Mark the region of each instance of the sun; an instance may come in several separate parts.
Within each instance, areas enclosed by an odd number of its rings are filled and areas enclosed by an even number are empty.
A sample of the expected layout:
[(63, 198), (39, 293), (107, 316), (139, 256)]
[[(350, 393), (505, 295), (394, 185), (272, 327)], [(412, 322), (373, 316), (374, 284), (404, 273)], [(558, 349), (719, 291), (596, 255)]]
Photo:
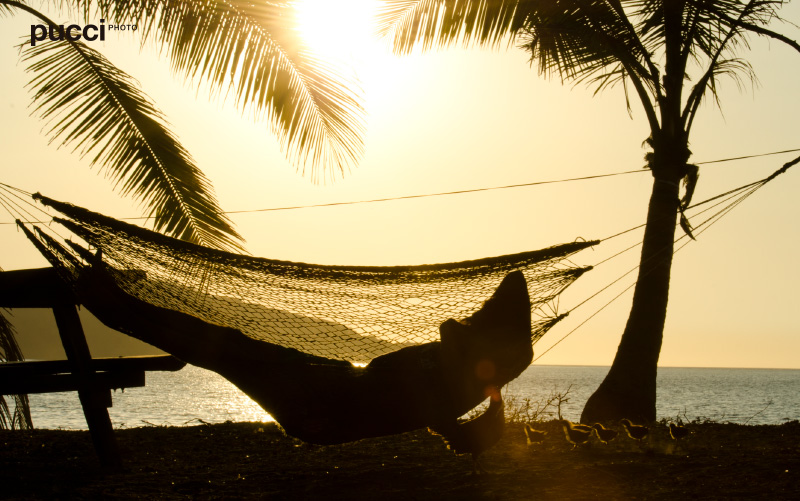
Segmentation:
[(399, 74), (400, 68), (397, 57), (393, 55), (387, 39), (380, 39), (376, 33), (375, 19), (380, 6), (380, 0), (299, 0), (296, 5), (300, 35), (308, 49), (322, 59), (347, 70), (352, 71), (365, 93), (367, 109), (389, 100), (391, 94), (402, 86), (408, 75)]
[(366, 53), (376, 42), (373, 32), (373, 21), (377, 6), (377, 0), (299, 0), (296, 5), (301, 36), (312, 51), (327, 59), (349, 62), (362, 59)]

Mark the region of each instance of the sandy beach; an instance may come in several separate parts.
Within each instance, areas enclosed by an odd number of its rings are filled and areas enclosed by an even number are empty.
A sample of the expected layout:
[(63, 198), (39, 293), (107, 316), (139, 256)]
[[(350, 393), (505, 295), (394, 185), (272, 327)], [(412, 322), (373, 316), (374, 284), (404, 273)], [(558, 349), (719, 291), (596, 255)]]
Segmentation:
[(116, 431), (125, 464), (124, 472), (110, 473), (102, 471), (86, 431), (45, 430), (0, 432), (0, 473), (3, 479), (3, 498), (10, 499), (377, 499), (685, 499), (689, 497), (704, 499), (791, 499), (800, 491), (800, 423), (794, 421), (781, 425), (761, 426), (709, 423), (690, 423), (691, 436), (677, 448), (662, 424), (652, 429), (650, 441), (640, 446), (625, 435), (604, 446), (593, 437), (591, 445), (572, 450), (556, 422), (539, 423), (536, 427), (549, 432), (543, 444), (528, 446), (521, 424), (509, 424), (501, 442), (481, 456), (488, 474), (473, 476), (470, 456), (454, 456), (439, 439), (425, 430), (334, 446), (313, 446), (285, 436), (274, 424), (234, 423), (180, 427), (144, 427)]

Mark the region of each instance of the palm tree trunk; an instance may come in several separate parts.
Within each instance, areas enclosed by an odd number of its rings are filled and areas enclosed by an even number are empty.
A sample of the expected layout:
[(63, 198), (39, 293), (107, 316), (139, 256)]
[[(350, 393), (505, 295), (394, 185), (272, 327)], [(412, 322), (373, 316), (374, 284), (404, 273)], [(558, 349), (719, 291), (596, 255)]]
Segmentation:
[(682, 49), (684, 36), (681, 24), (686, 0), (673, 0), (662, 4), (666, 63), (663, 84), (664, 95), (658, 104), (661, 114), (661, 126), (656, 128), (651, 125), (651, 137), (652, 155), (648, 161), (654, 180), (649, 206), (638, 276), (631, 311), (615, 359), (607, 376), (585, 405), (581, 418), (581, 422), (601, 422), (626, 418), (638, 421), (654, 421), (656, 417), (656, 388), (657, 364), (661, 347), (667, 309), (676, 222), (679, 205), (679, 182), (687, 173), (687, 162), (691, 154), (688, 148), (688, 134), (683, 128), (681, 105), (687, 58)]
[(626, 418), (641, 421), (654, 421), (656, 416), (656, 383), (657, 367), (666, 315), (677, 212), (679, 201), (678, 176), (666, 176), (654, 170), (655, 178), (649, 205), (638, 278), (634, 293), (632, 308), (616, 356), (609, 372), (603, 382), (586, 403), (581, 418), (581, 422), (601, 422)]

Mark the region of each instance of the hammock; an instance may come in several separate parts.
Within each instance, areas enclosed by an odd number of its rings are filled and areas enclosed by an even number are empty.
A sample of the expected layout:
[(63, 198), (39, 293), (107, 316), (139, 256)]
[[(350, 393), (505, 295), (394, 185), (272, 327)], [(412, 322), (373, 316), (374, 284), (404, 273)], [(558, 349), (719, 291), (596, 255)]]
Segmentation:
[[(598, 242), (581, 241), (530, 252), (462, 262), (430, 265), (383, 267), (329, 266), (263, 259), (220, 251), (178, 240), (37, 194), (33, 197), (65, 216), (54, 220), (84, 242), (59, 242), (38, 228), (23, 230), (90, 311), (107, 325), (159, 347), (189, 362), (221, 373), (258, 402), (291, 434), (315, 443), (334, 443), (413, 429), (453, 420), (482, 401), (486, 384), (501, 386), (518, 375), (531, 362), (533, 344), (560, 320), (553, 300), (587, 269), (569, 263), (568, 256)], [(364, 392), (363, 401), (353, 401), (357, 392)], [(370, 364), (359, 370), (349, 362)]]

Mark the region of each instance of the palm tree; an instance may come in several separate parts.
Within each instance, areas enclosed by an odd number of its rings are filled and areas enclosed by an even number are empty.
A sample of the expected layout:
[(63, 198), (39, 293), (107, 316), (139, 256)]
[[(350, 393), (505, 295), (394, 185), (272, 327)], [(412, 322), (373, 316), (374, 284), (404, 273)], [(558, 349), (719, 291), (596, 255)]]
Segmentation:
[[(386, 0), (379, 22), (380, 31), (393, 37), (395, 52), (406, 53), (419, 43), (426, 49), (468, 43), (491, 46), (512, 42), (529, 52), (541, 75), (558, 75), (566, 82), (584, 83), (598, 90), (622, 83), (629, 99), (631, 94), (637, 97), (649, 124), (647, 143), (652, 151), (645, 157), (653, 178), (638, 276), (631, 310), (614, 362), (604, 381), (585, 405), (581, 421), (590, 422), (624, 418), (655, 420), (656, 374), (666, 314), (674, 241), (677, 221), (691, 237), (691, 229), (682, 212), (689, 204), (698, 176), (698, 168), (690, 163), (689, 141), (691, 128), (700, 106), (707, 98), (717, 99), (717, 83), (724, 75), (741, 81), (754, 78), (750, 64), (736, 55), (748, 48), (748, 36), (757, 35), (780, 41), (800, 51), (800, 44), (767, 27), (781, 21), (778, 12), (784, 1), (748, 0)], [(680, 181), (686, 185), (681, 197)]]
[[(267, 121), (289, 159), (302, 171), (315, 179), (347, 170), (361, 155), (363, 147), (363, 113), (360, 90), (346, 71), (317, 57), (303, 44), (297, 28), (297, 10), (294, 3), (286, 0), (253, 2), (241, 0), (69, 0), (61, 2), (46, 2), (44, 6), (66, 7), (73, 17), (97, 25), (99, 19), (109, 19), (109, 23), (136, 26), (142, 45), (151, 40), (167, 55), (173, 70), (188, 80), (207, 83), (213, 97), (230, 93), (241, 111)], [(28, 86), (33, 93), (34, 111), (48, 122), (50, 140), (72, 148), (101, 169), (123, 195), (133, 195), (149, 210), (155, 229), (192, 242), (233, 250), (241, 249), (241, 239), (217, 204), (210, 183), (168, 127), (165, 117), (139, 88), (135, 80), (115, 66), (88, 42), (64, 39), (63, 33), (58, 41), (44, 40), (32, 45), (23, 42), (23, 59), (33, 76)], [(0, 0), (0, 14), (9, 15), (23, 11), (33, 15), (45, 26), (59, 26), (42, 12), (19, 0)]]

